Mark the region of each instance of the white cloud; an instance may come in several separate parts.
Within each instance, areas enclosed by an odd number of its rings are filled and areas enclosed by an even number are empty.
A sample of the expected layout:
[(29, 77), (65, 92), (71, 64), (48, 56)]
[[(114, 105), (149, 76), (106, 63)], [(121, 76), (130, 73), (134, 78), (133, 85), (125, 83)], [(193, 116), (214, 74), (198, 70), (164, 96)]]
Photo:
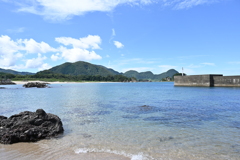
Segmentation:
[(52, 68), (52, 66), (46, 63), (42, 64), (38, 69), (38, 71), (46, 70)]
[(3, 34), (0, 38), (0, 67), (5, 67), (14, 66), (17, 60), (23, 56), (24, 55), (18, 51), (22, 49), (21, 45), (18, 44), (18, 42), (14, 42), (9, 36), (4, 36)]
[(204, 63), (200, 63), (207, 66), (215, 66), (215, 64), (214, 63), (210, 63), (206, 62)]
[[(40, 54), (47, 53), (52, 53), (51, 58), (54, 62), (63, 58), (68, 61), (73, 62), (83, 60), (89, 61), (95, 59), (101, 59), (102, 57), (96, 54), (93, 50), (97, 49), (101, 49), (99, 45), (101, 44), (101, 38), (98, 36), (94, 36), (90, 35), (82, 38), (76, 39), (69, 37), (59, 37), (54, 40), (64, 45), (59, 47), (58, 49), (52, 47), (48, 44), (44, 42), (37, 42), (33, 39), (18, 39), (14, 41), (8, 36), (1, 35), (0, 40), (0, 68), (7, 68), (11, 69), (16, 68), (20, 68), (24, 69), (31, 68), (45, 69), (51, 67), (46, 63), (43, 62), (48, 58)], [(38, 57), (29, 59), (30, 54), (38, 54)], [(22, 62), (27, 63), (23, 65)]]
[(85, 49), (77, 48), (68, 49), (63, 47), (62, 48), (62, 57), (68, 61), (71, 62), (75, 62), (81, 60), (85, 61), (89, 61), (95, 59), (101, 59), (103, 58), (99, 55), (98, 55), (93, 51), (89, 51)]
[(34, 58), (26, 60), (26, 64), (24, 68), (27, 69), (32, 68), (36, 68), (39, 70), (37, 71), (48, 69), (52, 67), (48, 64), (43, 62), (45, 61), (44, 60), (48, 59), (47, 58), (46, 56), (43, 56), (39, 53), (37, 58)]
[(118, 48), (123, 48), (124, 46), (121, 42), (117, 41), (114, 41), (114, 45)]
[(24, 0), (26, 1), (22, 1), (20, 7), (19, 11), (27, 12), (43, 16), (48, 19), (57, 20), (63, 20), (71, 18), (73, 16), (77, 16), (82, 15), (88, 12), (92, 12), (96, 11), (107, 12), (111, 11), (116, 7), (119, 5), (123, 4), (134, 5), (144, 5), (152, 3), (152, 2), (156, 0), (80, 0), (34, 0), (28, 1), (30, 0)]
[(111, 42), (114, 38), (116, 35), (115, 29), (113, 27), (112, 31), (111, 38), (110, 36), (109, 43), (111, 43)]
[(28, 59), (26, 62), (26, 68), (39, 68), (43, 65), (43, 61), (48, 58), (45, 56), (41, 57), (43, 56), (39, 53), (37, 58)]
[(164, 6), (171, 6), (175, 9), (186, 9), (191, 8), (195, 6), (206, 4), (208, 4), (215, 3), (220, 1), (222, 0), (163, 0)]
[[(62, 52), (62, 57), (68, 61), (73, 62), (75, 62), (81, 60), (85, 60), (89, 61), (95, 59), (99, 59), (103, 58), (101, 56), (96, 54), (95, 51), (90, 51), (96, 49), (101, 49), (99, 45), (101, 44), (101, 39), (99, 36), (95, 35), (88, 35), (87, 37), (79, 38), (81, 39), (76, 39), (69, 37), (61, 37), (54, 39), (58, 42), (66, 46), (72, 46), (72, 48), (60, 47), (59, 51)], [(57, 58), (53, 56), (52, 58)]]
[(51, 57), (52, 60), (55, 61), (56, 61), (61, 59), (60, 54), (61, 53), (56, 53), (54, 56), (54, 53)]
[(57, 50), (51, 47), (50, 46), (50, 45), (44, 42), (41, 42), (39, 43), (32, 39), (25, 39), (23, 40), (19, 40), (19, 42), (25, 45), (25, 48), (24, 48), (27, 52), (28, 53), (42, 53), (53, 52), (57, 51)]
[(115, 29), (112, 29), (112, 35), (113, 37), (117, 35), (116, 34)]
[(74, 47), (72, 48), (78, 48), (87, 49), (91, 48), (92, 49), (101, 49), (99, 45), (100, 43), (101, 45), (101, 38), (99, 36), (95, 35), (94, 36), (92, 35), (88, 35), (87, 37), (83, 37), (83, 38), (76, 39), (69, 37), (61, 37), (55, 38), (56, 41), (65, 45), (66, 46), (70, 45)]

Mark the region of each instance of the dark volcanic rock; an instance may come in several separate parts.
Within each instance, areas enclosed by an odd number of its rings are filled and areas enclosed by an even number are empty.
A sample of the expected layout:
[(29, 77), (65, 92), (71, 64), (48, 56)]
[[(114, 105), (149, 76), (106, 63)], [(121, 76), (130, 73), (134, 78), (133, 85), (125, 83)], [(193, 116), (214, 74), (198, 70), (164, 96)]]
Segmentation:
[(48, 113), (46, 113), (43, 109), (39, 109), (35, 112), (25, 111), (18, 114), (13, 115), (8, 118), (3, 116), (0, 116), (0, 143), (6, 144), (10, 144), (20, 142), (34, 142), (43, 139), (48, 138), (55, 137), (60, 134), (63, 133), (64, 129), (63, 129), (61, 120), (58, 116)]
[(0, 80), (0, 85), (15, 85), (17, 83), (13, 83), (10, 79), (5, 79), (7, 80), (4, 79), (2, 80)]
[(34, 82), (31, 82), (24, 84), (23, 87), (28, 88), (35, 87), (40, 88), (44, 88), (48, 87), (48, 84), (50, 83), (46, 83)]

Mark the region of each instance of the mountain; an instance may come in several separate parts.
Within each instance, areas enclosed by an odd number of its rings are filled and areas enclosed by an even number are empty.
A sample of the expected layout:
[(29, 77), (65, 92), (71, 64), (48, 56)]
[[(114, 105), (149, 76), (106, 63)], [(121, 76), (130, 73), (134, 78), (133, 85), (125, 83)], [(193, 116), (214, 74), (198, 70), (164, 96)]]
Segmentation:
[(20, 72), (8, 69), (4, 69), (0, 68), (0, 72), (5, 73), (7, 73), (17, 75), (33, 75), (36, 73), (24, 72)]
[(119, 72), (115, 71), (112, 69), (107, 68), (103, 66), (91, 64), (91, 63), (81, 61), (77, 61), (79, 62), (71, 63), (67, 62), (63, 64), (56, 66), (48, 70), (56, 73), (62, 74), (75, 75), (99, 75), (103, 76), (114, 75), (120, 74)]
[(145, 72), (140, 72), (140, 73), (136, 71), (132, 70), (125, 72), (123, 75), (127, 77), (134, 77), (138, 79), (139, 80), (146, 80), (161, 81), (163, 78), (170, 77), (170, 78), (173, 77), (174, 74), (179, 73), (179, 72), (173, 69), (171, 69), (166, 72), (160, 74), (156, 74), (156, 75), (149, 71)]
[[(174, 74), (178, 73), (180, 73), (175, 70), (171, 69), (166, 72), (159, 74), (153, 74), (153, 73), (149, 71), (143, 72), (139, 72), (132, 70), (122, 73), (119, 72), (101, 65), (95, 65), (87, 62), (81, 61), (80, 61), (73, 63), (67, 62), (49, 69), (50, 70), (41, 71), (41, 73), (54, 73), (70, 75), (90, 75), (94, 76), (98, 75), (102, 76), (115, 75), (122, 75), (130, 78), (134, 77), (138, 80), (145, 80), (160, 81), (164, 78), (168, 77), (172, 78)], [(34, 75), (34, 73), (26, 72), (18, 72), (13, 70), (7, 69), (9, 70), (1, 69), (0, 67), (0, 72), (12, 74), (17, 75)]]
[(174, 74), (178, 73), (180, 73), (173, 69), (171, 69), (166, 72), (159, 74), (153, 74), (153, 73), (149, 71), (145, 72), (139, 72), (132, 70), (128, 71), (124, 73), (120, 73), (110, 68), (100, 65), (95, 65), (87, 62), (81, 61), (80, 61), (73, 63), (67, 62), (63, 64), (56, 66), (48, 70), (42, 71), (40, 72), (46, 72), (50, 71), (54, 73), (72, 75), (99, 75), (103, 76), (114, 75), (122, 75), (130, 78), (133, 77), (134, 77), (139, 80), (145, 80), (160, 81), (164, 78), (168, 77), (172, 78)]

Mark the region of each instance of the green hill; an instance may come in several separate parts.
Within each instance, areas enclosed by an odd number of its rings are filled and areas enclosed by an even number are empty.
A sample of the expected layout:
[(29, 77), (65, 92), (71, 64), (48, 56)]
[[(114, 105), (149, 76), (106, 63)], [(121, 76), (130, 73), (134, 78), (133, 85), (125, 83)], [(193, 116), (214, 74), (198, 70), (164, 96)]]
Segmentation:
[(139, 80), (145, 80), (160, 81), (164, 78), (168, 77), (172, 78), (174, 74), (179, 73), (179, 72), (173, 69), (171, 69), (166, 72), (159, 74), (153, 74), (153, 73), (149, 71), (145, 72), (140, 72), (140, 73), (136, 71), (132, 70), (125, 72), (123, 75), (127, 77), (134, 77), (138, 79)]
[[(60, 74), (58, 76), (62, 75), (61, 74), (65, 75), (74, 76), (80, 76), (78, 75), (85, 76), (103, 76), (101, 77), (120, 75), (130, 78), (134, 77), (138, 80), (143, 80), (160, 81), (164, 78), (168, 77), (172, 78), (174, 74), (178, 73), (180, 73), (175, 70), (171, 69), (166, 72), (159, 74), (153, 74), (153, 73), (149, 71), (143, 72), (139, 72), (132, 70), (128, 71), (124, 73), (121, 73), (110, 68), (104, 67), (106, 66), (96, 65), (83, 61), (79, 61), (74, 63), (67, 62), (63, 64), (54, 67), (48, 70), (45, 70), (37, 73), (35, 77), (42, 78), (38, 76), (56, 74)], [(26, 72), (18, 72), (13, 70), (9, 70), (1, 69), (0, 67), (1, 76), (4, 77), (7, 75), (3, 73), (21, 76), (22, 75), (34, 75), (34, 73)], [(7, 77), (14, 77), (9, 75), (8, 75)]]
[(73, 63), (69, 63), (69, 62), (56, 66), (48, 70), (55, 73), (71, 75), (99, 75), (103, 76), (114, 75), (120, 74), (119, 73), (111, 69), (109, 69), (105, 67), (99, 65), (95, 65), (87, 62), (80, 61)]
[(132, 70), (128, 71), (124, 73), (120, 73), (110, 68), (104, 67), (106, 66), (96, 65), (87, 62), (81, 61), (79, 61), (74, 63), (67, 62), (63, 64), (56, 66), (48, 70), (42, 71), (40, 72), (42, 73), (50, 71), (50, 72), (59, 74), (72, 75), (79, 75), (94, 76), (99, 75), (99, 76), (118, 75), (122, 75), (130, 78), (133, 77), (134, 77), (139, 80), (145, 80), (160, 81), (164, 78), (168, 77), (172, 78), (174, 74), (178, 73), (176, 70), (172, 69), (171, 69), (166, 72), (159, 74), (153, 74), (153, 73), (149, 71), (145, 72), (139, 72)]
[(7, 73), (17, 75), (33, 75), (36, 73), (24, 72), (20, 72), (8, 69), (4, 69), (0, 68), (0, 72), (5, 73)]

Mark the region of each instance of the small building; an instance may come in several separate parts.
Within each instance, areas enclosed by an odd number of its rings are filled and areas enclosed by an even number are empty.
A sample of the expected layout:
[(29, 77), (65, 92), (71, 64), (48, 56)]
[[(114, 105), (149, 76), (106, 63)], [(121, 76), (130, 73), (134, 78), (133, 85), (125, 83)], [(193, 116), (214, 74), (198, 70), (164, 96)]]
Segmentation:
[(174, 86), (192, 86), (209, 87), (240, 87), (240, 76), (224, 76), (221, 74), (207, 74), (205, 75), (199, 75), (181, 76), (174, 76)]

